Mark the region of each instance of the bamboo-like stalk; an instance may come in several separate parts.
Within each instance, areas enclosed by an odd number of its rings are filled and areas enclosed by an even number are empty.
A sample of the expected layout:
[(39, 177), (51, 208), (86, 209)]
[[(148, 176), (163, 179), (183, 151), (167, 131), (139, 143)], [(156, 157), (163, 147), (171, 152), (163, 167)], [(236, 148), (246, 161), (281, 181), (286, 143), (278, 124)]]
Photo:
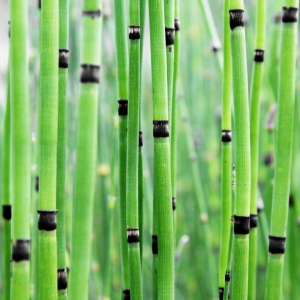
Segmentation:
[(10, 2), (10, 88), (11, 110), (11, 154), (12, 164), (11, 168), (12, 200), (12, 218), (11, 229), (12, 253), (11, 299), (28, 299), (30, 290), (30, 264), (29, 260), (30, 252), (30, 182), (31, 178), (30, 169), (30, 154), (31, 150), (30, 139), (30, 106), (28, 94), (28, 78), (27, 49), (28, 22), (27, 11), (27, 3), (23, 1), (11, 0)]
[(58, 280), (58, 299), (67, 299), (67, 282), (66, 259), (66, 235), (65, 230), (66, 226), (65, 222), (66, 200), (65, 188), (66, 184), (66, 152), (67, 138), (66, 134), (67, 130), (67, 92), (68, 70), (68, 58), (69, 52), (68, 48), (69, 32), (69, 0), (63, 0), (59, 2), (59, 67), (58, 114), (58, 132), (57, 155), (57, 173), (56, 200), (58, 212), (57, 221), (57, 258)]
[(114, 0), (115, 18), (116, 53), (118, 88), (119, 107), (118, 111), (119, 117), (119, 145), (118, 150), (119, 172), (119, 192), (118, 196), (119, 208), (120, 239), (121, 253), (121, 265), (123, 293), (129, 293), (130, 287), (129, 273), (128, 256), (128, 249), (126, 233), (126, 228), (127, 224), (126, 219), (126, 187), (127, 153), (127, 134), (126, 130), (127, 126), (128, 104), (128, 54), (126, 18), (126, 6), (124, 0)]
[(141, 84), (140, 81), (140, 25), (140, 4), (138, 0), (131, 0), (129, 4), (129, 83), (128, 119), (127, 130), (128, 139), (127, 148), (127, 235), (129, 262), (130, 274), (130, 291), (131, 299), (142, 299), (142, 281), (141, 274), (140, 251), (139, 223), (138, 188), (139, 136), (139, 115), (140, 93)]
[(3, 227), (3, 243), (4, 265), (4, 300), (10, 300), (11, 280), (10, 271), (11, 249), (11, 211), (12, 207), (11, 202), (11, 140), (11, 128), (10, 87), (10, 65), (8, 65), (7, 80), (7, 92), (5, 113), (4, 120), (3, 129), (2, 168), (1, 173), (2, 177), (1, 181), (2, 191), (1, 189), (2, 199), (2, 205)]
[(232, 0), (230, 4), (231, 49), (232, 56), (233, 74), (234, 109), (235, 113), (235, 123), (236, 183), (236, 201), (234, 211), (235, 214), (234, 219), (234, 231), (235, 235), (234, 240), (234, 256), (232, 276), (233, 280), (232, 285), (232, 299), (247, 299), (248, 283), (248, 268), (250, 219), (250, 174), (251, 170), (250, 159), (250, 136), (249, 115), (248, 92), (248, 83), (246, 58), (245, 35), (244, 25), (245, 25), (243, 4), (243, 0)]
[(220, 299), (222, 299), (222, 294), (224, 293), (225, 281), (224, 275), (225, 273), (228, 260), (228, 249), (230, 234), (230, 230), (231, 200), (231, 195), (232, 193), (230, 188), (231, 174), (231, 162), (232, 150), (231, 139), (232, 135), (231, 128), (231, 107), (232, 85), (232, 70), (231, 55), (230, 38), (229, 15), (228, 13), (230, 5), (230, 0), (224, 0), (223, 41), (224, 54), (223, 63), (223, 75), (222, 98), (222, 147), (221, 188), (222, 213), (221, 218), (221, 230), (220, 249), (219, 272), (219, 289)]
[(58, 35), (59, 19), (59, 14), (58, 1), (41, 1), (41, 40), (40, 47), (41, 51), (40, 62), (40, 90), (39, 113), (39, 131), (38, 138), (39, 160), (39, 214), (38, 223), (39, 233), (38, 256), (38, 299), (57, 299), (57, 250), (56, 227), (56, 183), (57, 161), (57, 132), (58, 124), (57, 120), (58, 110), (58, 59), (59, 39)]
[(93, 218), (93, 208), (96, 173), (97, 145), (98, 105), (99, 86), (100, 76), (100, 31), (101, 21), (100, 0), (86, 0), (83, 2), (82, 23), (82, 40), (80, 88), (78, 115), (78, 128), (76, 158), (75, 183), (72, 226), (72, 240), (71, 263), (69, 279), (69, 290), (70, 299), (74, 300), (76, 299), (81, 300), (88, 299), (91, 247), (91, 241)]
[[(168, 95), (167, 72), (167, 66), (165, 50), (165, 33), (164, 10), (164, 4), (163, 0), (149, 1), (150, 30), (151, 50), (152, 78), (153, 102), (153, 124), (154, 146), (154, 190), (153, 213), (153, 235), (156, 236), (158, 253), (157, 270), (157, 298), (162, 300), (166, 299), (170, 300), (174, 299), (174, 260), (173, 223), (171, 193), (170, 153), (168, 119)], [(156, 294), (153, 298), (156, 299)]]
[(259, 131), (260, 109), (260, 101), (262, 84), (265, 38), (266, 14), (266, 0), (257, 1), (256, 14), (256, 37), (255, 48), (254, 63), (252, 79), (251, 97), (250, 106), (250, 132), (251, 154), (251, 181), (250, 216), (249, 254), (249, 263), (248, 286), (248, 299), (256, 300), (256, 276), (257, 254), (257, 225), (258, 221), (257, 208), (257, 198), (258, 176), (258, 164), (259, 142)]
[(282, 19), (280, 67), (278, 102), (278, 112), (276, 138), (275, 165), (275, 174), (273, 195), (271, 221), (269, 241), (269, 249), (267, 273), (265, 299), (281, 299), (282, 290), (283, 265), (285, 248), (288, 211), (288, 202), (290, 185), (292, 152), (293, 128), (295, 93), (295, 72), (296, 50), (297, 30), (298, 8), (298, 1), (294, 0), (286, 0), (284, 3)]

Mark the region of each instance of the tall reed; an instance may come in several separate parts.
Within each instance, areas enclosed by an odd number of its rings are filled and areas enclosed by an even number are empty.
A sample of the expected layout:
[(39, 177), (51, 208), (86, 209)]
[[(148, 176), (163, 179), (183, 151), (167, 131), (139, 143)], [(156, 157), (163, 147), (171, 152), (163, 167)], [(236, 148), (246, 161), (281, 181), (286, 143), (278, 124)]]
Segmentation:
[(294, 107), (295, 97), (295, 71), (296, 49), (297, 31), (298, 9), (298, 1), (294, 0), (285, 0), (282, 15), (280, 62), (278, 101), (278, 109), (276, 135), (275, 171), (270, 232), (269, 241), (269, 249), (265, 295), (265, 299), (281, 299), (282, 295), (283, 267), (286, 238), (286, 232), (288, 213), (288, 204), (290, 185), (291, 170), (292, 152)]
[(232, 55), (233, 77), (234, 110), (235, 114), (235, 139), (236, 171), (236, 200), (234, 212), (234, 251), (234, 256), (232, 276), (232, 299), (247, 299), (248, 281), (248, 267), (249, 245), (250, 217), (250, 174), (251, 170), (250, 159), (250, 136), (249, 115), (248, 92), (248, 86), (245, 37), (245, 20), (242, 0), (232, 0), (230, 4), (231, 51)]
[(12, 254), (11, 299), (28, 299), (30, 290), (30, 265), (29, 261), (30, 251), (30, 182), (31, 178), (30, 173), (30, 107), (28, 93), (28, 81), (27, 42), (28, 30), (27, 3), (23, 1), (11, 0), (10, 3), (10, 88), (11, 110), (11, 148), (12, 162), (11, 172), (12, 188), (12, 222), (11, 226)]
[(97, 150), (98, 99), (100, 75), (100, 19), (101, 15), (100, 6), (100, 0), (86, 0), (83, 2), (82, 23), (82, 30), (80, 90), (79, 98), (77, 140), (74, 200), (73, 207), (72, 232), (72, 244), (69, 292), (71, 300), (78, 299), (83, 300), (88, 298), (91, 248), (93, 205), (95, 185)]

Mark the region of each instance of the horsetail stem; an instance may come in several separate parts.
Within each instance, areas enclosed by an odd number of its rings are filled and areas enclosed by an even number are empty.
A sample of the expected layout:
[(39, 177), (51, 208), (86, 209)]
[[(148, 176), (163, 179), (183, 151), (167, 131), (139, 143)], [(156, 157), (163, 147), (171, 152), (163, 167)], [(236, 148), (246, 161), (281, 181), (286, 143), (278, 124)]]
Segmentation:
[(288, 202), (290, 185), (292, 152), (293, 128), (295, 93), (295, 70), (296, 50), (297, 30), (298, 8), (298, 1), (294, 0), (285, 0), (282, 15), (280, 69), (278, 99), (278, 116), (277, 120), (275, 162), (275, 173), (273, 194), (272, 207), (270, 236), (269, 237), (269, 249), (267, 273), (265, 299), (281, 299), (282, 293), (283, 266), (286, 238), (286, 230), (288, 214)]
[[(170, 156), (168, 110), (168, 95), (167, 72), (167, 66), (165, 50), (165, 33), (164, 10), (164, 4), (163, 0), (149, 1), (150, 36), (151, 46), (152, 79), (153, 101), (153, 125), (154, 147), (154, 175), (153, 226), (153, 234), (157, 236), (158, 249), (157, 260), (157, 287), (158, 291), (157, 295), (158, 299), (166, 299), (170, 300), (174, 299), (174, 257), (173, 226), (171, 185)], [(156, 294), (153, 298), (156, 299)]]
[(71, 300), (79, 299), (81, 300), (88, 299), (90, 265), (93, 206), (96, 170), (97, 148), (98, 103), (100, 72), (100, 52), (101, 4), (101, 0), (86, 0), (83, 2), (82, 23), (82, 42), (80, 88), (78, 115), (78, 126), (77, 141), (74, 200), (73, 209), (72, 238), (71, 265), (69, 291)]
[(257, 198), (258, 176), (258, 162), (259, 140), (260, 101), (262, 84), (263, 67), (264, 55), (265, 41), (266, 7), (266, 0), (257, 1), (256, 14), (256, 38), (252, 82), (250, 108), (250, 132), (251, 154), (251, 178), (250, 211), (250, 224), (249, 247), (249, 262), (248, 285), (248, 299), (256, 300), (256, 286), (257, 244), (257, 223), (258, 219), (257, 212)]
[(234, 223), (234, 232), (235, 236), (234, 241), (234, 252), (232, 292), (232, 299), (246, 299), (248, 287), (248, 267), (249, 245), (250, 215), (250, 146), (249, 106), (248, 101), (248, 85), (245, 40), (245, 32), (244, 28), (245, 24), (243, 5), (243, 0), (232, 0), (230, 4), (231, 50), (232, 55), (233, 75), (234, 109), (235, 113), (236, 161), (236, 197)]
[[(223, 46), (224, 50), (223, 69), (222, 102), (222, 156), (221, 179), (222, 177), (221, 186), (222, 211), (221, 220), (221, 232), (220, 249), (219, 272), (219, 291), (223, 291), (225, 284), (224, 276), (226, 269), (228, 253), (228, 249), (230, 234), (231, 195), (230, 183), (231, 179), (231, 161), (232, 151), (231, 140), (232, 136), (231, 127), (231, 118), (232, 74), (230, 38), (229, 15), (228, 13), (230, 5), (230, 0), (225, 0), (224, 5)], [(220, 299), (222, 298), (220, 294)]]
[(57, 208), (59, 212), (57, 218), (57, 247), (58, 291), (58, 299), (67, 299), (67, 282), (66, 261), (65, 259), (66, 255), (66, 235), (65, 231), (66, 225), (65, 226), (66, 197), (65, 193), (66, 179), (66, 147), (67, 143), (66, 139), (67, 119), (67, 91), (68, 69), (68, 58), (69, 54), (68, 45), (68, 40), (69, 0), (59, 1), (59, 71), (58, 104), (58, 132), (57, 155), (57, 187), (56, 185), (57, 192), (56, 194)]
[(28, 22), (27, 7), (27, 1), (10, 0), (9, 2), (10, 8), (10, 74), (11, 128), (11, 160), (12, 208), (11, 238), (12, 244), (12, 266), (11, 289), (11, 299), (28, 299), (30, 290), (30, 266), (29, 257), (30, 249), (29, 245), (30, 233), (30, 182), (31, 178), (30, 173), (30, 104), (28, 94), (28, 74), (27, 51)]

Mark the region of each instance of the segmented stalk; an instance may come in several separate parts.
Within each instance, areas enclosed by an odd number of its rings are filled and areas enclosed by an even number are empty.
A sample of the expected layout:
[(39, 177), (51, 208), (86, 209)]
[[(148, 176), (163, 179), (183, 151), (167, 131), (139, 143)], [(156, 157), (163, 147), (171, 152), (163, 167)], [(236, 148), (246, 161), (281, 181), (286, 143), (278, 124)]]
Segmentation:
[(281, 299), (282, 293), (283, 267), (286, 237), (286, 232), (288, 213), (288, 202), (290, 186), (292, 151), (294, 107), (295, 97), (295, 71), (298, 7), (298, 1), (294, 0), (286, 0), (284, 3), (282, 18), (280, 61), (277, 126), (276, 131), (275, 171), (270, 232), (269, 241), (269, 249), (265, 295), (265, 299)]

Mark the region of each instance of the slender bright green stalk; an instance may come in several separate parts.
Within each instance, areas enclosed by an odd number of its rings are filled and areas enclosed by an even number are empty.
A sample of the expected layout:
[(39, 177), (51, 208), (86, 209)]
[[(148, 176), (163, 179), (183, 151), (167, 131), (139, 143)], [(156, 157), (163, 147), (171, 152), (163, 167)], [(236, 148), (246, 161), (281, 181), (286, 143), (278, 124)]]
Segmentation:
[(167, 73), (167, 66), (165, 50), (165, 33), (164, 10), (164, 4), (163, 0), (149, 1), (150, 29), (151, 51), (152, 77), (153, 103), (153, 124), (154, 146), (154, 192), (153, 211), (154, 217), (153, 234), (157, 236), (158, 247), (157, 278), (158, 299), (164, 300), (166, 299), (170, 300), (174, 299), (174, 261), (173, 222), (171, 194), (170, 150), (169, 140), (168, 117), (168, 96)]
[(127, 126), (128, 102), (128, 51), (127, 40), (126, 13), (126, 3), (122, 0), (114, 0), (115, 18), (116, 53), (117, 72), (118, 84), (119, 110), (119, 148), (118, 152), (119, 166), (119, 211), (121, 258), (122, 279), (123, 289), (128, 291), (130, 289), (129, 276), (128, 253), (128, 249), (126, 233), (126, 228), (127, 224), (126, 219), (126, 187), (127, 153), (127, 134), (126, 130)]
[(1, 184), (2, 188), (1, 192), (2, 194), (2, 205), (3, 227), (3, 235), (4, 271), (4, 300), (10, 300), (11, 279), (10, 272), (11, 248), (11, 191), (11, 126), (10, 91), (10, 73), (9, 71), (10, 67), (8, 64), (7, 81), (7, 90), (6, 105), (3, 128), (2, 168), (1, 172), (2, 176), (2, 180)]
[(231, 107), (232, 85), (232, 73), (230, 39), (229, 14), (230, 0), (224, 0), (224, 12), (223, 45), (224, 49), (223, 70), (222, 103), (222, 147), (221, 188), (222, 209), (221, 222), (220, 258), (219, 263), (219, 287), (220, 299), (224, 291), (225, 281), (224, 276), (228, 259), (228, 248), (230, 233), (231, 197), (231, 191), (230, 187), (231, 177), (231, 158), (232, 154), (231, 137), (232, 136), (231, 129)]
[(259, 142), (259, 131), (260, 109), (260, 101), (262, 84), (263, 66), (264, 57), (265, 39), (266, 13), (266, 0), (261, 0), (257, 2), (256, 13), (256, 37), (254, 61), (250, 107), (250, 132), (251, 154), (251, 187), (250, 210), (250, 224), (249, 247), (249, 263), (248, 286), (248, 299), (256, 300), (256, 276), (257, 254), (257, 223), (258, 219), (257, 212), (257, 198), (258, 176), (258, 164)]
[(38, 222), (39, 234), (38, 257), (38, 299), (57, 299), (57, 251), (56, 228), (56, 185), (57, 159), (58, 97), (58, 75), (59, 23), (59, 12), (58, 1), (48, 1), (42, 0), (41, 5), (41, 42), (40, 47), (41, 51), (40, 60), (40, 87), (39, 110), (39, 131), (38, 138), (39, 160), (39, 218)]
[(138, 213), (139, 209), (138, 202), (138, 180), (139, 144), (139, 117), (140, 87), (141, 87), (140, 80), (140, 7), (139, 0), (130, 0), (129, 7), (130, 22), (129, 31), (129, 99), (127, 132), (128, 136), (127, 151), (127, 234), (130, 276), (130, 291), (131, 299), (142, 299), (142, 281), (141, 274), (140, 251), (139, 226), (139, 218)]
[[(12, 266), (11, 289), (11, 300), (17, 299), (20, 300), (29, 298), (30, 286), (30, 270), (29, 255), (30, 249), (29, 245), (30, 233), (30, 182), (31, 178), (30, 169), (30, 106), (28, 94), (28, 75), (27, 52), (27, 31), (28, 27), (27, 2), (18, 0), (10, 0), (10, 85), (11, 113), (11, 133), (12, 143), (11, 147), (12, 155), (12, 179), (12, 204), (13, 208), (12, 213), (11, 233), (12, 245)], [(20, 256), (16, 255), (20, 250)]]
[(66, 207), (65, 203), (66, 201), (66, 196), (65, 192), (66, 188), (66, 149), (67, 143), (66, 139), (67, 125), (67, 92), (68, 70), (68, 54), (69, 10), (69, 0), (60, 0), (59, 3), (59, 92), (58, 97), (58, 132), (57, 155), (57, 182), (56, 191), (57, 189), (56, 197), (58, 213), (57, 220), (57, 258), (58, 280), (58, 299), (67, 299), (67, 280), (66, 263), (65, 259), (66, 255), (65, 213)]
[(280, 67), (278, 102), (278, 112), (276, 138), (275, 165), (275, 174), (273, 195), (271, 221), (271, 226), (269, 240), (269, 250), (266, 285), (265, 299), (281, 299), (282, 293), (282, 286), (283, 266), (287, 224), (288, 210), (288, 202), (290, 186), (292, 151), (293, 125), (295, 94), (295, 73), (296, 51), (297, 29), (298, 5), (298, 1), (294, 0), (285, 0), (284, 4), (282, 20)]
[(247, 71), (245, 38), (243, 0), (231, 0), (230, 7), (231, 47), (232, 56), (233, 74), (234, 107), (235, 117), (236, 173), (236, 201), (234, 211), (235, 215), (234, 217), (235, 221), (234, 230), (235, 235), (234, 240), (234, 256), (232, 278), (233, 278), (232, 287), (232, 299), (247, 299), (248, 283), (248, 267), (249, 245), (250, 216), (250, 174), (251, 170), (250, 159), (250, 136), (249, 115), (248, 92), (248, 84)]
[(71, 265), (69, 279), (69, 296), (71, 300), (81, 300), (88, 299), (88, 295), (91, 253), (91, 241), (93, 218), (93, 204), (95, 187), (96, 171), (97, 149), (98, 102), (100, 73), (100, 35), (101, 21), (100, 0), (86, 0), (83, 2), (82, 25), (81, 71), (80, 80), (81, 82), (80, 89), (78, 115), (78, 128), (76, 158), (75, 183), (73, 211)]

